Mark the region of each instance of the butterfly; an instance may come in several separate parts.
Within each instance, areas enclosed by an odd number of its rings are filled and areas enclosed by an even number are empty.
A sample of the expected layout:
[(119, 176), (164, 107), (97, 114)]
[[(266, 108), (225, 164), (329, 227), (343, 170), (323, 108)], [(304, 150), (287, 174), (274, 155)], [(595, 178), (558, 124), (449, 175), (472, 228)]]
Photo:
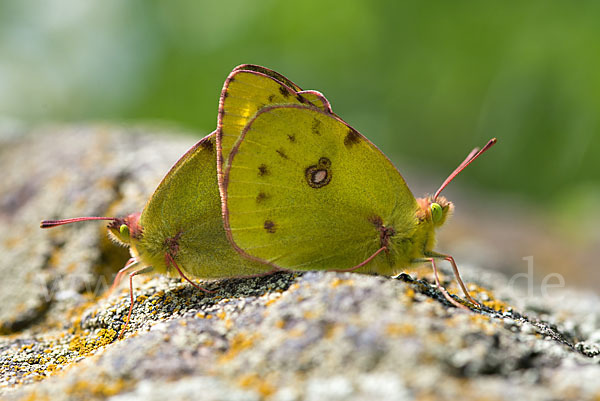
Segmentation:
[(454, 206), (438, 194), (458, 173), (496, 142), (494, 138), (482, 149), (473, 151), (432, 197), (415, 199), (401, 176), (392, 164), (373, 144), (333, 113), (330, 103), (319, 91), (302, 89), (280, 74), (264, 67), (246, 64), (235, 68), (226, 80), (220, 99), (217, 130), (201, 140), (179, 159), (163, 179), (141, 212), (122, 217), (85, 217), (41, 221), (41, 228), (48, 228), (89, 220), (107, 220), (109, 236), (117, 243), (129, 247), (132, 257), (118, 273), (109, 293), (128, 275), (131, 301), (126, 323), (121, 327), (120, 338), (126, 329), (134, 306), (132, 280), (135, 275), (148, 273), (177, 274), (202, 291), (213, 292), (194, 283), (191, 278), (218, 278), (266, 275), (281, 270), (336, 270), (392, 275), (411, 265), (429, 261), (433, 266), (436, 282), (447, 299), (456, 306), (465, 308), (450, 296), (439, 282), (435, 260), (442, 258), (450, 261), (458, 281), (468, 299), (474, 303), (460, 277), (453, 257), (433, 252), (434, 230), (445, 222)]
[[(72, 223), (95, 220), (108, 220), (108, 235), (118, 244), (128, 247), (132, 256), (123, 268), (118, 272), (108, 293), (112, 292), (125, 277), (129, 276), (130, 296), (130, 306), (126, 322), (121, 329), (119, 339), (124, 334), (134, 307), (132, 280), (134, 276), (147, 273), (167, 274), (178, 274), (194, 286), (209, 294), (215, 292), (202, 287), (193, 282), (191, 278), (211, 279), (233, 277), (258, 276), (271, 273), (277, 270), (268, 265), (244, 258), (230, 245), (223, 226), (217, 175), (216, 133), (214, 132), (198, 142), (176, 162), (161, 182), (142, 210), (124, 217), (82, 217), (59, 220), (45, 220), (41, 222), (41, 228), (50, 228)], [(283, 82), (310, 99), (314, 107), (325, 109), (329, 106), (325, 98), (317, 91), (303, 91), (289, 80), (275, 72), (262, 67), (247, 65), (236, 68), (250, 69), (272, 77), (278, 82)], [(272, 104), (285, 103), (285, 97), (272, 98)]]
[(415, 199), (401, 175), (388, 158), (370, 141), (332, 112), (330, 104), (322, 94), (313, 91), (303, 92), (278, 74), (271, 74), (259, 68), (238, 67), (227, 78), (221, 96), (216, 136), (218, 151), (217, 164), (225, 230), (234, 249), (249, 260), (268, 265), (277, 270), (328, 270), (395, 275), (412, 266), (429, 262), (432, 266), (436, 283), (448, 301), (458, 307), (465, 308), (441, 286), (436, 261), (441, 260), (449, 261), (459, 284), (468, 300), (477, 305), (461, 279), (455, 261), (451, 256), (435, 252), (435, 231), (444, 224), (453, 210), (454, 205), (440, 194), (452, 179), (496, 142), (494, 137), (481, 149), (474, 149), (433, 195)]

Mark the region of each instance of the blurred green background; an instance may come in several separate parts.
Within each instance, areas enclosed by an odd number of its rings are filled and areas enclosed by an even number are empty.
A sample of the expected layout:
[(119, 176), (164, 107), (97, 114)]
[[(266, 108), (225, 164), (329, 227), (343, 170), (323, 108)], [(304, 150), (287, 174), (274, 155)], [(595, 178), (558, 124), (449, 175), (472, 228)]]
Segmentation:
[(244, 63), (261, 64), (282, 73), (305, 89), (319, 89), (329, 98), (336, 113), (372, 140), (397, 163), (433, 172), (440, 182), (473, 147), (482, 145), (489, 137), (498, 136), (500, 144), (467, 172), (464, 180), (492, 192), (515, 195), (562, 217), (575, 231), (597, 213), (600, 196), (600, 72), (600, 2), (543, 1), (515, 2), (436, 1), (420, 2), (349, 0), (341, 2), (307, 0), (300, 2), (227, 0), (220, 1), (52, 0), (44, 2), (5, 0), (0, 2), (0, 116), (30, 122), (100, 120), (123, 121), (169, 121), (203, 134), (212, 131), (216, 126), (218, 98), (224, 79), (234, 66)]

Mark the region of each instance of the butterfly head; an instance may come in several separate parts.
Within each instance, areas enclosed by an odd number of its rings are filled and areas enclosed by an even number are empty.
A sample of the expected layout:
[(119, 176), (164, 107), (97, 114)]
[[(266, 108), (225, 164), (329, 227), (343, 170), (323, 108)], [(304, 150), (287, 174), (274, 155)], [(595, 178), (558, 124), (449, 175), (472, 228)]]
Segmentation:
[(140, 238), (142, 230), (139, 222), (141, 213), (134, 213), (122, 218), (116, 218), (109, 223), (108, 228), (110, 238), (115, 242), (121, 245), (128, 246), (132, 243), (132, 239)]
[(444, 224), (449, 216), (453, 211), (454, 207), (453, 203), (449, 201), (444, 197), (438, 196), (436, 199), (432, 196), (426, 196), (428, 197), (416, 199), (419, 207), (418, 216), (421, 221), (426, 221), (436, 227), (438, 227)]

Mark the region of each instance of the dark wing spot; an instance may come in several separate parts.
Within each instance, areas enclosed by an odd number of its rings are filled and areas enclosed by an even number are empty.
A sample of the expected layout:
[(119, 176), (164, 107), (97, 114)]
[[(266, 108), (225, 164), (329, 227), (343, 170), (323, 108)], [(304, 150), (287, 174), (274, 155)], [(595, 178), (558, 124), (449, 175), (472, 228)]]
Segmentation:
[(313, 165), (306, 168), (305, 173), (305, 178), (309, 186), (313, 188), (320, 188), (325, 186), (331, 181), (332, 175), (331, 166), (331, 162), (326, 158), (321, 158), (319, 161), (319, 165)]
[(264, 176), (269, 174), (269, 172), (268, 168), (265, 164), (261, 164), (258, 168), (258, 175), (260, 176)]
[(222, 121), (225, 114), (225, 111), (223, 107), (221, 107), (218, 112), (219, 117), (219, 121), (220, 120)]
[(234, 82), (235, 81), (235, 77), (233, 76), (229, 78), (229, 83)]
[(376, 227), (379, 228), (383, 226), (383, 221), (381, 217), (376, 215), (375, 215), (368, 217), (368, 221)]
[(275, 98), (275, 95), (271, 94), (270, 96), (269, 94), (268, 100), (271, 104), (274, 100)]
[(223, 93), (223, 98), (227, 98), (229, 96), (228, 91), (227, 91)]
[(296, 97), (298, 101), (298, 102), (303, 103), (307, 102), (306, 101), (306, 100), (303, 96), (302, 97), (299, 93)]
[(360, 141), (360, 135), (354, 129), (350, 128), (350, 129), (344, 140), (344, 144), (346, 147), (350, 147), (355, 144), (358, 144)]
[(288, 98), (290, 94), (286, 87), (280, 86), (279, 89), (280, 94), (286, 98)]
[(289, 141), (291, 142), (295, 142), (296, 140), (296, 138), (294, 134), (288, 134), (287, 136)]
[(261, 203), (270, 197), (269, 195), (263, 192), (259, 192), (256, 198), (256, 203)]
[(325, 157), (321, 157), (319, 160), (318, 164), (319, 168), (325, 169), (329, 169), (331, 166), (331, 160)]
[(270, 220), (266, 220), (264, 223), (264, 229), (265, 229), (267, 233), (275, 233), (277, 228), (276, 224), (272, 221)]
[(282, 148), (275, 151), (284, 159), (289, 159), (289, 158), (283, 149)]
[(321, 121), (315, 118), (313, 121), (311, 129), (313, 133), (313, 134), (320, 135), (321, 135), (320, 130), (321, 125)]
[(200, 143), (201, 147), (206, 150), (212, 152), (214, 149), (214, 145), (211, 139), (210, 138), (207, 140), (205, 140)]

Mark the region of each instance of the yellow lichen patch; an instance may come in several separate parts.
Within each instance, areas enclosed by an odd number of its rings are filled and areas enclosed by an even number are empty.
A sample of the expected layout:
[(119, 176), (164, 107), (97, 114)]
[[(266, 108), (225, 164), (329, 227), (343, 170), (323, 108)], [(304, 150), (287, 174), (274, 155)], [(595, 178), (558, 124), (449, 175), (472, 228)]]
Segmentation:
[(303, 317), (306, 319), (314, 319), (320, 316), (320, 315), (321, 314), (316, 311), (312, 310), (308, 310), (303, 313)]
[(283, 329), (285, 327), (286, 323), (283, 319), (280, 319), (275, 322), (275, 327), (280, 328), (278, 329)]
[(408, 287), (405, 293), (405, 294), (408, 298), (411, 303), (414, 299), (416, 293), (415, 293), (414, 289)]
[[(502, 312), (502, 311), (510, 309), (510, 306), (504, 302), (496, 299), (492, 292), (486, 289), (475, 284), (469, 284), (469, 291), (478, 294), (484, 294), (488, 299), (484, 301), (480, 301), (486, 306), (495, 310)], [(481, 299), (481, 298), (482, 297), (475, 297)]]
[(275, 303), (279, 298), (273, 298), (271, 299), (270, 299), (265, 302), (265, 306), (269, 306)]
[(96, 337), (90, 339), (76, 335), (74, 336), (69, 345), (69, 350), (74, 351), (83, 356), (88, 355), (97, 349), (113, 342), (113, 341), (117, 335), (117, 331), (110, 329), (101, 329), (98, 333)]
[(409, 323), (403, 323), (399, 324), (395, 323), (391, 323), (386, 326), (385, 331), (388, 336), (397, 337), (414, 335), (416, 331), (415, 326)]
[(338, 324), (331, 323), (326, 325), (325, 329), (324, 338), (326, 339), (330, 339), (334, 337), (337, 333), (343, 330), (342, 326)]
[(333, 279), (330, 285), (333, 289), (334, 288), (340, 285), (347, 285), (349, 286), (354, 285), (354, 280), (349, 279), (349, 280), (342, 279), (338, 278), (334, 278), (336, 279)]
[(39, 393), (35, 391), (31, 391), (28, 395), (21, 399), (21, 401), (46, 401), (51, 399), (46, 395), (39, 394)]
[(305, 335), (305, 331), (303, 329), (297, 328), (292, 328), (288, 333), (289, 337), (293, 337), (297, 338), (301, 337)]
[(83, 381), (78, 381), (66, 390), (66, 393), (70, 395), (74, 398), (86, 398), (86, 396), (103, 397), (110, 397), (120, 393), (128, 387), (123, 379), (119, 379), (114, 381), (106, 380), (101, 380), (93, 382)]
[(240, 387), (248, 389), (252, 389), (256, 391), (264, 397), (268, 397), (275, 392), (275, 387), (266, 380), (262, 378), (256, 373), (251, 373), (243, 375), (239, 378), (238, 383)]
[(17, 246), (21, 242), (21, 238), (16, 237), (13, 237), (5, 239), (4, 244), (5, 248), (10, 249)]
[(239, 353), (253, 345), (255, 340), (255, 336), (250, 336), (243, 333), (238, 333), (233, 339), (229, 348), (219, 359), (220, 363), (225, 363), (231, 360), (236, 357)]
[(224, 320), (226, 317), (227, 316), (225, 312), (223, 311), (221, 311), (216, 314), (216, 315), (219, 319)]
[(493, 327), (497, 324), (492, 321), (490, 317), (483, 315), (477, 314), (473, 314), (468, 317), (474, 324), (475, 327), (484, 333), (488, 335), (493, 335), (497, 330)]

